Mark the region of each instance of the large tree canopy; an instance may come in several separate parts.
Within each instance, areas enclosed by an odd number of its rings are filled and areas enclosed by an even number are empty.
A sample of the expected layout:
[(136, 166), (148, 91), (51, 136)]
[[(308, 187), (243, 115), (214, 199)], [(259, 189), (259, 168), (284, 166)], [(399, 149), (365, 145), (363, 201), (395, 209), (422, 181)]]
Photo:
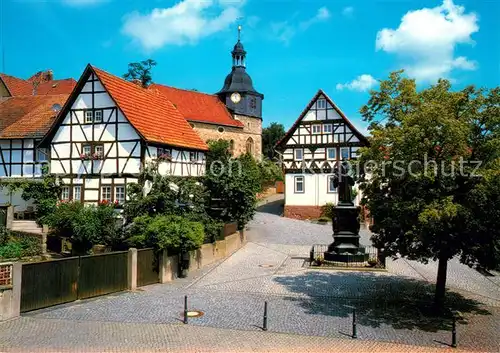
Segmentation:
[(361, 160), (361, 188), (364, 193), (364, 201), (374, 219), (372, 240), (376, 246), (384, 248), (387, 255), (400, 256), (424, 262), (430, 259), (439, 260), (436, 290), (436, 303), (440, 308), (444, 301), (447, 261), (457, 255), (464, 264), (492, 268), (500, 264), (500, 88), (485, 90), (471, 86), (458, 91), (452, 91), (450, 81), (440, 80), (434, 85), (422, 90), (417, 90), (415, 81), (404, 77), (402, 71), (390, 74), (389, 79), (381, 82), (379, 91), (372, 91), (370, 100), (361, 110), (364, 120), (371, 122), (371, 133), (370, 146), (363, 149)]
[(285, 130), (283, 125), (279, 123), (273, 122), (267, 127), (262, 130), (263, 155), (271, 160), (273, 160), (276, 154), (274, 148), (276, 144), (285, 134)]

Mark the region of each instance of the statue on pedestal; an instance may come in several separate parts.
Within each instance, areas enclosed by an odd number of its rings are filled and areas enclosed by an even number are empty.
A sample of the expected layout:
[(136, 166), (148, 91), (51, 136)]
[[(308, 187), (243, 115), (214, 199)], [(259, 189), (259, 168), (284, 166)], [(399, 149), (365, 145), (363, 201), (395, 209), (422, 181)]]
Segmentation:
[(343, 262), (363, 262), (368, 260), (368, 254), (365, 253), (365, 249), (359, 243), (360, 235), (359, 237), (360, 224), (359, 219), (360, 207), (353, 204), (352, 197), (352, 187), (354, 184), (354, 179), (352, 176), (352, 170), (347, 162), (343, 162), (336, 168), (334, 178), (334, 185), (337, 189), (339, 202), (333, 209), (333, 217), (332, 222), (334, 242), (328, 247), (328, 251), (323, 254), (326, 261)]

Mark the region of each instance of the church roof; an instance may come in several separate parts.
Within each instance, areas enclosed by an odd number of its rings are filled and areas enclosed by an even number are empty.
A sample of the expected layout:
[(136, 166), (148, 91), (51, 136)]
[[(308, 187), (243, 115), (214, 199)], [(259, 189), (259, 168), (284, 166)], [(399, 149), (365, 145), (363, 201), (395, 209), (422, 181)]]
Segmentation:
[(252, 79), (246, 71), (245, 67), (241, 66), (233, 66), (232, 71), (227, 75), (225, 79), (223, 88), (220, 90), (219, 94), (222, 93), (241, 92), (239, 93), (248, 92), (253, 92), (259, 95), (262, 95), (257, 92), (253, 86)]
[(52, 124), (55, 120), (57, 113), (53, 108), (55, 104), (62, 106), (66, 101), (69, 95), (67, 94), (61, 94), (59, 95), (50, 95), (34, 96), (30, 95), (10, 97), (0, 103), (0, 139), (25, 138), (41, 138), (46, 134)]
[(148, 88), (151, 90), (157, 90), (175, 105), (175, 106), (188, 121), (237, 127), (243, 127), (244, 125), (241, 121), (234, 119), (227, 109), (225, 105), (221, 102), (217, 96), (190, 90), (186, 90), (158, 84), (153, 84)]

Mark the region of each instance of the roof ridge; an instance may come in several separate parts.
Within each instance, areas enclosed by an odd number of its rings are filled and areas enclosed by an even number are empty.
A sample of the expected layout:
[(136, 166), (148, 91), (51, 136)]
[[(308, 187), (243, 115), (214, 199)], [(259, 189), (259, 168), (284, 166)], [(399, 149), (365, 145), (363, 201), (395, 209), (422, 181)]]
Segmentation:
[(152, 83), (148, 88), (155, 85), (157, 86), (161, 86), (178, 90), (197, 94), (201, 94), (216, 98), (218, 98), (219, 97), (215, 94), (208, 93), (190, 89), (180, 88), (163, 84), (157, 83)]

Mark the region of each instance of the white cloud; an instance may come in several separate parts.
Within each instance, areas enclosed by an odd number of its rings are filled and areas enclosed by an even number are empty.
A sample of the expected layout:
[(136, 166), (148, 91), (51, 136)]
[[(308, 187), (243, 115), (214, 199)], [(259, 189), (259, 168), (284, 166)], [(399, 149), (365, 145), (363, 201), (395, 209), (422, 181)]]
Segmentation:
[(201, 39), (223, 30), (235, 23), (241, 14), (240, 8), (244, 3), (244, 1), (239, 0), (184, 0), (169, 8), (156, 8), (150, 13), (146, 14), (142, 14), (135, 12), (128, 14), (125, 18), (122, 32), (128, 35), (138, 42), (147, 50), (154, 50), (162, 47), (166, 45), (182, 45), (195, 43)]
[(306, 30), (308, 28), (312, 25), (319, 22), (324, 21), (330, 18), (330, 14), (329, 10), (325, 7), (320, 7), (322, 8), (319, 8), (315, 16), (307, 20), (303, 21), (300, 23), (300, 27), (302, 30)]
[(298, 22), (294, 19), (297, 17), (296, 13), (291, 19), (284, 21), (271, 23), (271, 31), (274, 38), (282, 42), (286, 45), (288, 45), (291, 39), (295, 36), (297, 32), (305, 31), (314, 24), (325, 21), (329, 19), (331, 15), (328, 9), (324, 6), (319, 8), (314, 16), (308, 19)]
[(420, 81), (434, 81), (441, 77), (448, 77), (453, 69), (472, 70), (476, 69), (476, 63), (462, 56), (454, 58), (455, 47), (459, 44), (474, 44), (471, 35), (479, 30), (478, 19), (475, 13), (465, 13), (465, 8), (454, 4), (452, 0), (444, 0), (442, 5), (434, 8), (424, 8), (408, 12), (402, 17), (400, 25), (397, 29), (384, 28), (378, 32), (376, 40), (376, 49), (396, 54), (400, 57), (408, 74)]
[(339, 83), (336, 85), (336, 89), (339, 90), (347, 89), (348, 90), (356, 91), (360, 92), (364, 92), (369, 90), (377, 84), (377, 80), (372, 76), (368, 74), (362, 74), (352, 81), (343, 84)]
[(352, 16), (354, 11), (354, 7), (350, 6), (346, 6), (348, 7), (344, 7), (342, 11), (342, 15), (348, 17)]

